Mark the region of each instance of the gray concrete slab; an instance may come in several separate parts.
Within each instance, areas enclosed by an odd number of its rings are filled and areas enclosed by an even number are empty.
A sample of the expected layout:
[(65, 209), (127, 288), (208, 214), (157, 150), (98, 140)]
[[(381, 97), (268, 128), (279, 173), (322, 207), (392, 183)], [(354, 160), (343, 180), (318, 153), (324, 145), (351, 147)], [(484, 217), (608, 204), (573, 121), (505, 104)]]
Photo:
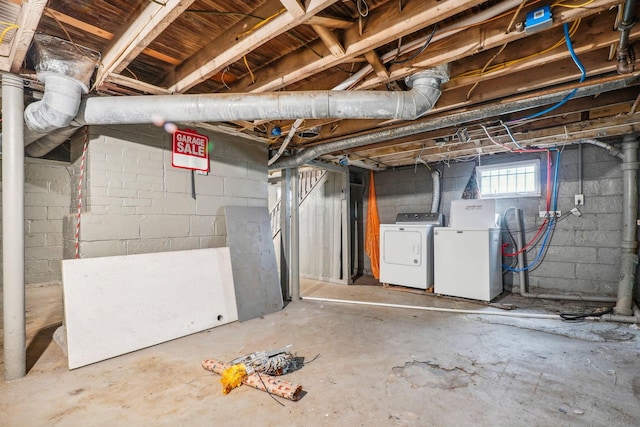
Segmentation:
[[(451, 426), (638, 426), (640, 418), (640, 354), (638, 330), (623, 324), (509, 318), (318, 302), (304, 300), (287, 305), (283, 310), (245, 322), (237, 322), (68, 372), (63, 352), (53, 343), (48, 343), (25, 378), (0, 385), (0, 426), (150, 425), (157, 426), (289, 426)], [(267, 394), (244, 385), (223, 396), (218, 376), (200, 368), (205, 358), (228, 360), (251, 351), (281, 347), (292, 343), (294, 352), (308, 360), (318, 355), (318, 359), (283, 378), (303, 385), (305, 394), (297, 403), (281, 399), (282, 407)], [(495, 309), (471, 302), (418, 294), (368, 284), (350, 286), (304, 281), (303, 296), (372, 300), (392, 303), (489, 310)], [(43, 328), (61, 319), (60, 287), (28, 289), (27, 296), (30, 341)], [(517, 304), (515, 312), (553, 312), (586, 308), (581, 304), (556, 304), (512, 298), (502, 300)]]

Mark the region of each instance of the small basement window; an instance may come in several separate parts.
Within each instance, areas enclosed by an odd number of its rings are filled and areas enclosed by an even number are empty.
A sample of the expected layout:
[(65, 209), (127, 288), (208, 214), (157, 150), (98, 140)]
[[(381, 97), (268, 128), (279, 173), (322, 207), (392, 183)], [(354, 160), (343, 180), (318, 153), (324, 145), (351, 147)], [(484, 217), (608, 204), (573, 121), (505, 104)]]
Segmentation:
[(477, 166), (476, 171), (477, 179), (481, 197), (486, 198), (529, 197), (540, 196), (540, 160), (531, 160), (529, 161), (524, 161), (482, 166)]

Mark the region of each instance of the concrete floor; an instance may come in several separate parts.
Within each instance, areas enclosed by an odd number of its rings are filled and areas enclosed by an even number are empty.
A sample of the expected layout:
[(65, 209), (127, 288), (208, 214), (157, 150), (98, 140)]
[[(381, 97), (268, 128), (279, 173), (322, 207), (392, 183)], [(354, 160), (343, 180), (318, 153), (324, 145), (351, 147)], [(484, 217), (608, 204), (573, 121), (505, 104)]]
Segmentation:
[[(640, 426), (640, 360), (639, 331), (628, 325), (599, 322), (570, 322), (450, 313), (332, 303), (304, 300), (287, 305), (282, 311), (242, 323), (236, 322), (69, 372), (64, 355), (50, 337), (62, 318), (61, 288), (53, 287), (27, 289), (30, 371), (24, 379), (0, 383), (0, 426), (219, 426), (451, 426)], [(229, 360), (249, 352), (280, 347), (292, 343), (294, 352), (308, 360), (320, 355), (316, 360), (284, 378), (304, 386), (304, 396), (297, 402), (280, 399), (282, 407), (267, 394), (244, 385), (223, 396), (218, 376), (202, 369), (201, 362), (207, 358)], [(470, 309), (495, 310), (482, 304), (413, 293), (367, 284), (349, 286), (305, 281), (301, 294), (308, 296)], [(509, 313), (571, 311), (584, 309), (583, 305), (524, 301), (511, 297), (502, 301), (519, 306)]]

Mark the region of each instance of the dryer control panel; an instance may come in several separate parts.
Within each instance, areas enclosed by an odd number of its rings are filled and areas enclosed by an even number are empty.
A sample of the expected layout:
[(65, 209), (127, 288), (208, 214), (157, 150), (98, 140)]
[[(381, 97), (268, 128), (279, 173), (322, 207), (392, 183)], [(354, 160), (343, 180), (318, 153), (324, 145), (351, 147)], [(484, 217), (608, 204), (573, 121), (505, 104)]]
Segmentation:
[(439, 213), (399, 213), (396, 217), (396, 224), (418, 224), (438, 226), (443, 226), (443, 215)]

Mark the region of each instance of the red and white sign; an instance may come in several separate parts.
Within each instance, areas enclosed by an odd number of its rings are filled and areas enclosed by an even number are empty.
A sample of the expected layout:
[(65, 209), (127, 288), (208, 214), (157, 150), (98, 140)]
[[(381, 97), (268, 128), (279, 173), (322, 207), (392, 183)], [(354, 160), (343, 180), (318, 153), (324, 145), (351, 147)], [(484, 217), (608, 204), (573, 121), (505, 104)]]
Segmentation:
[(209, 138), (192, 130), (177, 130), (173, 133), (172, 164), (175, 167), (208, 172), (209, 170), (209, 153), (208, 146)]

